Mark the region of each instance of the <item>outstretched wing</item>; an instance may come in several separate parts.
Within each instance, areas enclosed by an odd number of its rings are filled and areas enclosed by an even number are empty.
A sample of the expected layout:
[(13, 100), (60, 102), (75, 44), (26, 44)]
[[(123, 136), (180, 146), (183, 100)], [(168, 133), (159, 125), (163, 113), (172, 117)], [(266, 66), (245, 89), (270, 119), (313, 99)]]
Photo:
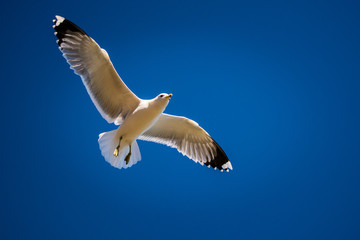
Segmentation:
[(80, 28), (70, 21), (60, 16), (56, 16), (54, 23), (55, 34), (58, 39), (57, 42), (64, 57), (76, 74), (80, 75), (84, 85), (86, 86), (87, 91), (96, 107), (103, 117), (110, 123), (114, 122), (118, 125), (130, 113), (134, 111), (139, 104), (140, 100), (124, 83), (114, 68), (106, 51), (100, 48), (98, 44)]
[(187, 156), (194, 161), (207, 166), (227, 171), (232, 170), (232, 166), (228, 158), (225, 153), (221, 148), (211, 137), (211, 136), (194, 121), (184, 117), (175, 116), (167, 114), (161, 114), (156, 123), (149, 129), (142, 134), (139, 139), (163, 144), (177, 149), (182, 154)]

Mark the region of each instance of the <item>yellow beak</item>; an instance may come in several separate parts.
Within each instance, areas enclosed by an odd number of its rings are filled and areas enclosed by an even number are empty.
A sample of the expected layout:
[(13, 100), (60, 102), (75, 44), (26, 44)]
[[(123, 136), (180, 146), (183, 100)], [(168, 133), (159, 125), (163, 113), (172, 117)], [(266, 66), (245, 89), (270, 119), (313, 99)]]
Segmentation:
[(165, 97), (170, 99), (171, 98), (173, 94), (170, 94)]

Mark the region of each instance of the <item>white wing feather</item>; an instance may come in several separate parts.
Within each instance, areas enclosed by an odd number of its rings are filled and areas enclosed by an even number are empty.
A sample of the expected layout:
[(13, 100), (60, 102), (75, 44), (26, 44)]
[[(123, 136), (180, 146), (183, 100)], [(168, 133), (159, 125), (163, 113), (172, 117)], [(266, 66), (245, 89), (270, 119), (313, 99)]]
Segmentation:
[(137, 138), (141, 140), (150, 141), (163, 144), (175, 148), (180, 152), (196, 162), (222, 170), (227, 170), (232, 169), (231, 164), (223, 150), (220, 147), (211, 137), (211, 136), (194, 121), (184, 117), (176, 116), (163, 113), (151, 128), (150, 128)]
[(106, 120), (110, 123), (114, 122), (118, 125), (130, 113), (134, 111), (139, 104), (140, 100), (124, 83), (114, 68), (106, 51), (100, 48), (98, 44), (81, 29), (76, 25), (60, 16), (56, 16), (54, 23), (55, 35), (59, 38), (58, 43), (64, 57), (76, 74), (80, 75), (83, 82), (86, 87), (88, 93), (97, 109)]

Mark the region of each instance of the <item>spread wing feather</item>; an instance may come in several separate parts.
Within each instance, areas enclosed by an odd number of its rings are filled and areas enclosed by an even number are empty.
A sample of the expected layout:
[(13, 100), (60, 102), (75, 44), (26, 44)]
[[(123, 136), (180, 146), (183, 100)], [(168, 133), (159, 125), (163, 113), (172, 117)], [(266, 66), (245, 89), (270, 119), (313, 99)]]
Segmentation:
[(118, 125), (130, 113), (134, 111), (139, 104), (140, 100), (124, 83), (114, 68), (106, 51), (100, 48), (98, 44), (80, 28), (70, 21), (60, 16), (56, 16), (54, 23), (55, 34), (59, 40), (57, 42), (64, 57), (76, 74), (80, 75), (84, 85), (94, 104), (103, 117), (110, 123), (114, 122)]
[(216, 169), (229, 171), (233, 167), (225, 153), (212, 137), (194, 121), (184, 117), (176, 116), (163, 113), (152, 127), (139, 136), (139, 139), (163, 144), (175, 148), (184, 155), (195, 161), (210, 167), (210, 166)]

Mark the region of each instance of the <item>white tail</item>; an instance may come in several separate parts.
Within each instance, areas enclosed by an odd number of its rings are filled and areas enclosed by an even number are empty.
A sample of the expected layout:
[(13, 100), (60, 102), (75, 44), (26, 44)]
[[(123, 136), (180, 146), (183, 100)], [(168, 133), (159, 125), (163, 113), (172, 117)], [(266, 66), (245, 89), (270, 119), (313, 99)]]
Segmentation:
[(128, 165), (124, 160), (126, 156), (129, 152), (129, 147), (127, 146), (122, 149), (119, 153), (117, 157), (113, 155), (114, 151), (118, 144), (119, 139), (116, 137), (117, 130), (107, 132), (99, 134), (99, 138), (98, 140), (101, 152), (106, 161), (110, 163), (112, 166), (120, 169), (122, 168), (126, 168), (130, 167), (136, 163), (141, 160), (141, 156), (139, 148), (137, 143), (136, 140), (132, 142), (131, 147), (131, 154), (130, 159)]

